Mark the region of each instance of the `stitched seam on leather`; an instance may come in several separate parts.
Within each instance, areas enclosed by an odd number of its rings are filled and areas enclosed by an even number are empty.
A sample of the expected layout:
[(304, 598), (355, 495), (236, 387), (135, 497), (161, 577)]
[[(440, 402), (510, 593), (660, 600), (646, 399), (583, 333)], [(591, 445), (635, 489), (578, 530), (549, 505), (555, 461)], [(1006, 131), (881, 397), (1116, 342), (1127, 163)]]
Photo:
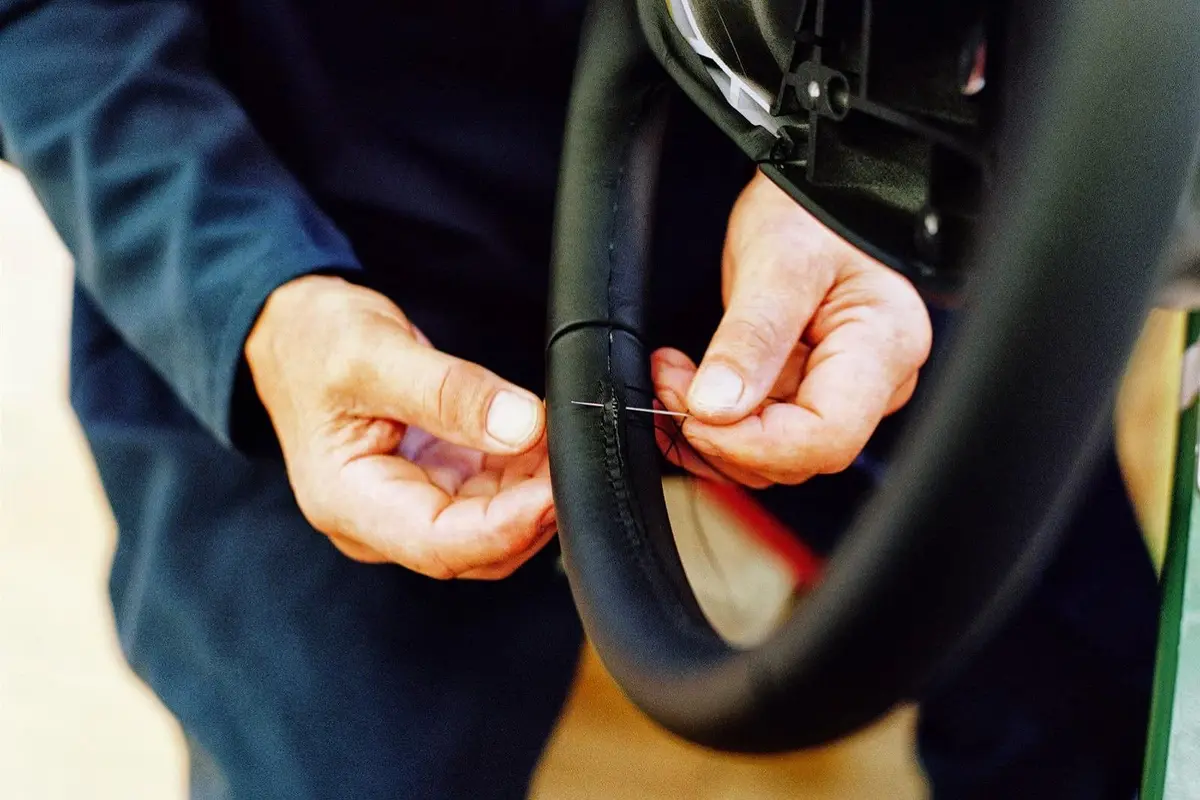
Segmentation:
[(620, 322), (609, 319), (586, 319), (566, 323), (555, 330), (548, 338), (546, 350), (550, 350), (558, 339), (565, 335), (580, 329), (598, 327), (607, 329), (611, 332), (616, 329), (624, 332), (641, 342), (642, 340), (640, 333), (632, 327)]
[[(621, 456), (620, 419), (619, 407), (620, 399), (617, 395), (612, 363), (614, 332), (615, 326), (609, 324), (606, 357), (606, 393), (611, 395), (604, 400), (605, 406), (600, 416), (605, 451), (604, 464), (610, 490), (617, 510), (626, 549), (631, 551), (644, 574), (661, 573), (657, 565), (649, 564), (644, 549), (638, 545), (638, 526), (632, 512), (630, 494), (624, 478), (624, 460)], [(606, 280), (606, 303), (609, 320), (614, 316), (613, 290), (615, 270), (616, 239), (624, 187), (628, 171), (628, 160), (635, 137), (643, 122), (647, 106), (644, 96), (637, 113), (626, 126), (610, 213), (606, 245), (608, 273)], [(659, 585), (652, 580), (651, 585)]]
[[(626, 548), (631, 552), (643, 573), (648, 577), (660, 604), (668, 613), (680, 631), (694, 636), (699, 633), (697, 626), (673, 592), (663, 589), (672, 583), (669, 575), (651, 548), (641, 545), (643, 527), (637, 517), (631, 490), (625, 479), (625, 462), (622, 454), (620, 400), (617, 394), (612, 365), (613, 333), (621, 326), (609, 324), (606, 370), (608, 398), (600, 416), (605, 449), (604, 464), (610, 490), (617, 509)], [(654, 89), (644, 95), (638, 112), (627, 127), (620, 160), (610, 217), (607, 241), (608, 273), (606, 284), (608, 313), (610, 320), (614, 315), (613, 290), (615, 269), (616, 235), (627, 172), (628, 157), (637, 133), (643, 123), (651, 98), (658, 89)]]
[[(602, 428), (603, 432), (606, 472), (610, 489), (614, 496), (623, 531), (627, 534), (627, 540), (633, 538), (628, 535), (639, 527), (629, 500), (631, 494), (625, 482), (624, 471), (625, 464), (621, 452), (621, 444), (619, 434), (619, 401), (614, 396), (605, 402), (602, 414), (604, 418)], [(639, 562), (643, 561), (640, 548), (635, 548)]]
[(601, 423), (604, 445), (605, 470), (608, 483), (618, 514), (627, 550), (632, 552), (639, 567), (648, 577), (660, 604), (668, 613), (680, 631), (693, 636), (701, 633), (694, 621), (686, 612), (679, 600), (663, 588), (671, 583), (669, 576), (652, 550), (640, 544), (639, 532), (643, 527), (638, 517), (632, 491), (625, 479), (626, 464), (623, 457), (620, 429), (620, 402), (614, 393), (605, 403), (601, 416)]

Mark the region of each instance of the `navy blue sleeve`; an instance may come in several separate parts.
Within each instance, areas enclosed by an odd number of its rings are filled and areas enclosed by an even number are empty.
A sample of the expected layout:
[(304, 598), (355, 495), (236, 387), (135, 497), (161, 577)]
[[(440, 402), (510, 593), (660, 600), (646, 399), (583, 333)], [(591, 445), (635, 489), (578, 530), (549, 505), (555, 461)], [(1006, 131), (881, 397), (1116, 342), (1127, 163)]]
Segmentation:
[(77, 280), (125, 341), (164, 378), (195, 416), (226, 444), (231, 442), (233, 396), (245, 338), (269, 292), (296, 276), (322, 271), (358, 269), (351, 246), (268, 149), (232, 95), (207, 71), (204, 23), (189, 0), (0, 0), (0, 138), (5, 157), (23, 172), (75, 259)]

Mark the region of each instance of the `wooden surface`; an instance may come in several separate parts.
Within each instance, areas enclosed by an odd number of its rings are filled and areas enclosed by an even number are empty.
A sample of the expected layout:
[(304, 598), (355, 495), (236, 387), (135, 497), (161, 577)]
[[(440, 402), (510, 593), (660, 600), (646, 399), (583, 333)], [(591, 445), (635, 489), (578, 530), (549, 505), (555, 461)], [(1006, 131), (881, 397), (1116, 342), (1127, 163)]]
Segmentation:
[[(105, 575), (113, 541), (113, 524), (65, 398), (66, 325), (70, 262), (14, 172), (0, 165), (0, 797), (21, 800), (69, 798), (178, 800), (184, 796), (184, 762), (178, 729), (153, 696), (126, 671), (119, 657), (105, 594)], [(584, 660), (577, 688), (540, 769), (533, 793), (538, 799), (589, 800), (603, 798), (881, 798), (903, 800), (925, 794), (911, 756), (912, 711), (903, 711), (879, 727), (833, 748), (783, 758), (753, 759), (718, 756), (681, 743), (649, 724), (626, 703), (591, 655)], [(1169, 338), (1160, 331), (1144, 350), (1151, 365), (1123, 403), (1130, 409), (1122, 456), (1135, 472), (1136, 491), (1151, 504), (1163, 493), (1161, 420), (1172, 416), (1161, 370), (1170, 368)], [(777, 596), (778, 586), (770, 578), (758, 599)]]
[(1151, 314), (1130, 364), (1118, 397), (1116, 419), (1118, 457), (1127, 486), (1135, 504), (1152, 555), (1160, 568), (1165, 549), (1177, 430), (1181, 372), (1179, 366), (1183, 347), (1185, 314), (1158, 311)]

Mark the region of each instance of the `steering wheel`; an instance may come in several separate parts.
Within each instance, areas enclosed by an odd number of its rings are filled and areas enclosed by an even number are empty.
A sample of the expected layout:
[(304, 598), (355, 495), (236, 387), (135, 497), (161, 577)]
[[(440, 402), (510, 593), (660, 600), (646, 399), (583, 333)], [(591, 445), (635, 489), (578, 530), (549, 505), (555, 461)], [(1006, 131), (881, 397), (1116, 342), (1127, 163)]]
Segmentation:
[[(549, 446), (564, 563), (584, 626), (603, 662), (632, 701), (669, 730), (703, 745), (734, 751), (769, 752), (818, 745), (854, 731), (922, 692), (980, 643), (1021, 597), (1044, 563), (1107, 423), (1111, 394), (1162, 276), (1178, 210), (1193, 171), (1200, 120), (1200, 4), (1191, 0), (1015, 0), (1006, 3), (933, 1), (801, 0), (594, 0), (587, 15), (570, 109), (558, 201), (548, 349)], [(829, 560), (822, 580), (766, 642), (744, 650), (726, 643), (706, 620), (683, 573), (664, 503), (654, 429), (629, 418), (625, 408), (652, 404), (646, 338), (651, 210), (671, 82), (679, 85), (771, 178), (834, 230), (935, 296), (954, 296), (968, 311), (881, 487), (861, 511)], [(976, 97), (955, 77), (963, 41), (986, 46), (986, 89)], [(718, 46), (702, 47), (714, 8), (746, 63), (730, 67)], [(603, 408), (580, 408), (571, 401), (600, 396)]]

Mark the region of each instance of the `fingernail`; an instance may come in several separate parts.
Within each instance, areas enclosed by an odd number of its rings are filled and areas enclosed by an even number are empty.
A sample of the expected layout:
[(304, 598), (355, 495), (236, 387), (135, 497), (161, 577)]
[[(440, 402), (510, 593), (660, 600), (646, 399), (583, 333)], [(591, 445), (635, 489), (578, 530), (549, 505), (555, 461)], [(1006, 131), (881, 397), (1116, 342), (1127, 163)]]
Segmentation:
[(486, 425), (488, 434), (494, 439), (511, 446), (517, 446), (525, 442), (532, 436), (538, 420), (538, 413), (535, 404), (527, 397), (508, 391), (499, 391), (493, 400), (488, 411)]
[(692, 404), (707, 410), (728, 410), (735, 406), (743, 393), (744, 385), (740, 376), (731, 369), (722, 365), (713, 365), (705, 368), (700, 372), (690, 393), (690, 397)]

